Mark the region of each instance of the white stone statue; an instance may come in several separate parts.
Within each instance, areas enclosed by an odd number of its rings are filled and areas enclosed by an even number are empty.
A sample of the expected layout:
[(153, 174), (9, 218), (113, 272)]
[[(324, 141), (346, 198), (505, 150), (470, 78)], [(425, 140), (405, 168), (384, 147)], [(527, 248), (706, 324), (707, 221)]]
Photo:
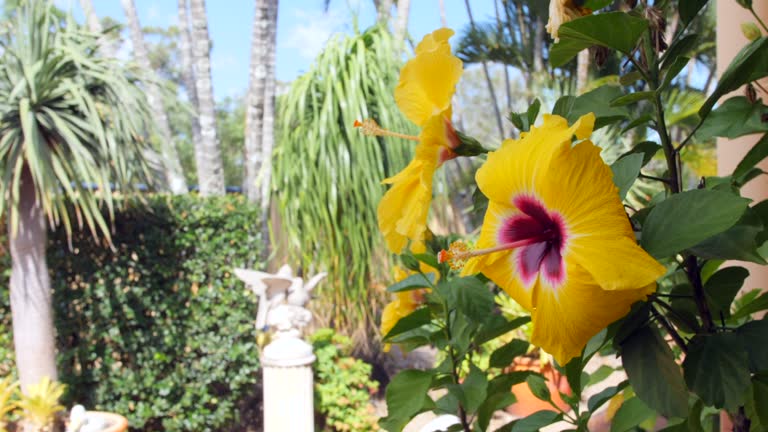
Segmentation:
[(257, 329), (264, 331), (270, 328), (277, 329), (277, 336), (282, 336), (289, 333), (299, 334), (300, 330), (310, 323), (312, 317), (311, 312), (304, 307), (309, 301), (311, 292), (318, 283), (328, 275), (324, 272), (313, 276), (306, 284), (301, 277), (294, 277), (290, 266), (284, 265), (274, 274), (258, 271), (242, 269), (235, 269), (234, 273), (240, 279), (259, 297), (256, 325)]

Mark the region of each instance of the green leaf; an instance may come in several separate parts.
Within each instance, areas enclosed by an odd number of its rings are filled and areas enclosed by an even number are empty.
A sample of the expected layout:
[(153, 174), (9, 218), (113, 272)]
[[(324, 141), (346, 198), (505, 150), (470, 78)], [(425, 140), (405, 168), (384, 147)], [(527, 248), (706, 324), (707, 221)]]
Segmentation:
[(714, 137), (734, 138), (751, 134), (768, 132), (768, 122), (763, 121), (763, 116), (768, 115), (768, 107), (760, 102), (751, 103), (745, 96), (736, 96), (728, 99), (709, 114), (695, 135), (697, 139), (704, 140)]
[(674, 78), (686, 67), (690, 60), (689, 58), (685, 57), (677, 57), (672, 63), (664, 75), (663, 81), (656, 92), (661, 92), (668, 88)]
[(608, 387), (594, 395), (589, 398), (587, 405), (589, 411), (593, 413), (604, 404), (629, 385), (629, 381), (625, 380), (615, 386)]
[(688, 412), (688, 392), (680, 368), (675, 361), (674, 355), (666, 342), (662, 339), (657, 330), (647, 326), (638, 330), (621, 344), (621, 354), (622, 362), (630, 382), (637, 396), (651, 408), (668, 417), (685, 417)]
[(768, 156), (768, 134), (766, 134), (749, 150), (736, 167), (733, 174), (733, 178), (740, 182), (749, 172), (753, 168), (764, 159)]
[(764, 318), (760, 320), (749, 322), (737, 328), (737, 332), (743, 339), (744, 346), (748, 354), (750, 369), (753, 373), (757, 373), (768, 372), (768, 319)]
[(530, 322), (531, 320), (530, 316), (525, 316), (516, 318), (508, 322), (502, 315), (491, 315), (480, 329), (475, 337), (475, 342), (477, 345), (481, 345), (485, 343), (520, 327)]
[(550, 51), (550, 63), (555, 67), (562, 66), (581, 51), (594, 45), (598, 45), (614, 49), (628, 56), (635, 47), (640, 37), (648, 27), (648, 22), (644, 19), (632, 16), (622, 12), (608, 12), (579, 18), (561, 25), (558, 31), (559, 42), (554, 44)]
[(643, 159), (642, 166), (645, 166), (654, 156), (661, 148), (661, 146), (655, 142), (651, 141), (644, 141), (637, 144), (629, 151), (621, 155), (620, 158), (622, 158), (632, 154), (643, 154)]
[(686, 55), (695, 48), (697, 47), (698, 41), (698, 34), (690, 33), (678, 39), (668, 48), (664, 54), (661, 69), (662, 71), (666, 71), (679, 57), (691, 57)]
[(702, 8), (707, 4), (708, 0), (680, 0), (678, 5), (680, 17), (684, 24), (689, 24)]
[(715, 90), (704, 103), (699, 111), (699, 115), (703, 118), (710, 112), (712, 108), (722, 95), (737, 89), (743, 85), (768, 75), (768, 37), (762, 37), (751, 42), (740, 51), (722, 74)]
[(726, 192), (702, 189), (688, 191), (676, 194), (656, 205), (647, 217), (643, 226), (641, 243), (644, 249), (657, 258), (667, 257), (695, 245), (708, 238), (726, 230), (735, 224), (747, 208), (748, 200)]
[(689, 388), (695, 393), (708, 405), (733, 410), (744, 404), (750, 385), (749, 360), (744, 345), (740, 336), (732, 333), (719, 333), (708, 335), (697, 335), (693, 337), (688, 346), (688, 352), (683, 363), (684, 376)]
[(547, 386), (546, 379), (542, 376), (537, 374), (529, 376), (526, 380), (532, 394), (539, 399), (545, 401), (551, 401), (551, 394), (549, 389)]
[(464, 395), (466, 406), (465, 404), (466, 413), (472, 415), (479, 408), (486, 398), (487, 392), (488, 382), (486, 374), (479, 369), (474, 364), (470, 364), (470, 369), (469, 373), (461, 384), (462, 391)]
[(538, 411), (522, 419), (512, 421), (498, 429), (497, 432), (537, 432), (543, 427), (554, 423), (560, 420), (562, 416), (556, 412), (548, 410), (541, 410), (543, 411)]
[(636, 103), (640, 101), (651, 100), (655, 95), (655, 91), (640, 91), (621, 96), (611, 101), (610, 105), (614, 107), (624, 106)]
[(744, 305), (736, 310), (732, 315), (732, 319), (740, 319), (748, 316), (754, 313), (759, 312), (764, 310), (768, 310), (768, 293), (764, 293), (752, 301)]
[(456, 278), (450, 282), (452, 289), (456, 291), (458, 309), (465, 315), (476, 322), (481, 323), (486, 322), (491, 315), (495, 304), (493, 294), (484, 283), (474, 277)]
[[(414, 254), (413, 257), (419, 261), (426, 264), (431, 267), (436, 269), (440, 267), (435, 254), (424, 253), (422, 254)], [(428, 275), (432, 273), (426, 273)]]
[(610, 166), (613, 173), (613, 182), (619, 189), (619, 195), (622, 201), (623, 201), (637, 178), (640, 172), (644, 158), (643, 154), (639, 154), (635, 153), (619, 159)]
[(408, 315), (400, 319), (390, 331), (385, 335), (384, 340), (386, 341), (398, 335), (415, 329), (430, 323), (431, 320), (429, 308), (421, 307)]
[(513, 386), (525, 382), (528, 377), (537, 373), (530, 371), (515, 371), (497, 376), (490, 381), (488, 387), (488, 394), (493, 394), (503, 392), (510, 392), (512, 387)]
[(488, 397), (478, 410), (477, 419), (478, 425), (481, 431), (487, 430), (494, 413), (498, 410), (503, 409), (516, 402), (516, 399), (513, 393), (506, 391), (507, 392), (489, 395)]
[(758, 243), (757, 241), (764, 229), (763, 222), (757, 212), (752, 208), (747, 208), (743, 215), (735, 225), (725, 231), (710, 238), (690, 248), (691, 252), (704, 259), (718, 259), (722, 260), (733, 259), (753, 262), (759, 264), (767, 263), (757, 251)]
[(760, 375), (755, 375), (752, 380), (753, 386), (753, 391), (752, 395), (755, 412), (762, 426), (765, 427), (768, 423), (768, 376)]
[(615, 122), (625, 119), (629, 117), (629, 110), (625, 107), (614, 107), (610, 106), (610, 101), (624, 95), (620, 87), (611, 85), (605, 85), (583, 94), (577, 97), (569, 96), (561, 97), (556, 103), (552, 113), (565, 117), (569, 123), (573, 123), (585, 114), (592, 112), (596, 116), (595, 125), (595, 130)]
[(643, 401), (636, 397), (625, 401), (617, 411), (611, 423), (611, 432), (624, 432), (632, 430), (642, 423), (655, 415), (654, 411), (646, 405)]
[(409, 276), (403, 280), (388, 287), (387, 292), (398, 292), (419, 289), (428, 288), (432, 286), (435, 280), (435, 273), (418, 273)]
[(582, 389), (582, 384), (581, 384), (583, 368), (582, 359), (580, 356), (572, 359), (563, 367), (568, 383), (574, 393), (576, 397), (580, 397)]
[(541, 107), (541, 102), (537, 97), (529, 107), (527, 111), (527, 115), (528, 129), (530, 129), (530, 126), (534, 125)]
[(720, 316), (727, 318), (730, 316), (730, 307), (736, 295), (749, 275), (749, 271), (742, 267), (728, 267), (719, 270), (707, 280), (704, 286), (705, 295), (706, 295), (712, 315), (716, 318)]
[(406, 370), (395, 375), (386, 388), (387, 413), (387, 417), (380, 421), (380, 425), (386, 430), (392, 432), (401, 431), (406, 424), (417, 414), (422, 411), (424, 404), (424, 399), (430, 387), (432, 380), (432, 375), (428, 372), (416, 370)]
[(527, 341), (516, 339), (513, 340), (497, 349), (492, 352), (489, 362), (489, 367), (504, 368), (512, 364), (514, 358), (522, 355), (527, 352), (529, 345)]
[(645, 114), (633, 120), (624, 127), (621, 132), (622, 135), (628, 131), (637, 127), (641, 126), (645, 126), (653, 120), (653, 116), (649, 114)]

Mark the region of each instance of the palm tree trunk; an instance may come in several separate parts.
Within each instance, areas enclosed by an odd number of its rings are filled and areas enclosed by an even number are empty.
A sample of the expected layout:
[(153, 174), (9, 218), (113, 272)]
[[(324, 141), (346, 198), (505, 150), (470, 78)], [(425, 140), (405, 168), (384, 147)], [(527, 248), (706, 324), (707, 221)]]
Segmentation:
[(215, 113), (215, 106), (211, 76), (210, 53), (210, 42), (207, 23), (205, 0), (190, 0), (190, 12), (192, 23), (192, 46), (198, 104), (198, 112), (201, 131), (201, 141), (195, 144), (195, 151), (200, 192), (201, 196), (224, 195), (225, 189), (222, 159), (217, 135)]
[[(496, 120), (500, 138), (503, 139), (504, 133), (502, 118), (499, 108), (496, 95), (486, 61), (482, 61), (482, 65), (488, 89), (491, 97), (496, 118)], [(475, 25), (470, 5), (469, 0), (465, 0), (465, 4), (470, 21), (470, 25), (474, 31)]]
[(541, 17), (537, 16), (535, 23), (535, 29), (533, 45), (533, 64), (534, 72), (540, 72), (544, 69), (543, 58), (544, 32), (545, 26)]
[(265, 92), (267, 71), (269, 14), (270, 0), (255, 0), (256, 7), (253, 21), (249, 88), (247, 98), (245, 125), (245, 158), (243, 191), (248, 200), (255, 203), (260, 201), (260, 187), (258, 183), (258, 177), (263, 161), (263, 136), (264, 116), (266, 96)]
[(397, 5), (397, 20), (395, 32), (395, 46), (399, 53), (400, 52), (405, 36), (407, 32), (410, 6), (410, 0), (398, 0)]
[(391, 10), (393, 4), (393, 0), (374, 0), (374, 5), (377, 11), (377, 22), (386, 24), (390, 18)]
[(578, 53), (577, 60), (577, 94), (582, 94), (586, 88), (588, 83), (589, 75), (589, 64), (590, 60), (589, 55), (589, 50), (585, 49)]
[(192, 142), (196, 149), (202, 140), (199, 118), (197, 113), (198, 101), (194, 67), (192, 61), (192, 50), (189, 23), (188, 3), (187, 0), (178, 0), (179, 28), (179, 45), (182, 80), (187, 96), (189, 102), (195, 111), (191, 117)]
[[(506, 93), (506, 107), (508, 111), (511, 111), (512, 105), (512, 98), (509, 71), (506, 64), (502, 66), (504, 66), (505, 89)], [(497, 24), (497, 31), (500, 35), (504, 32), (501, 18), (499, 12), (498, 5), (498, 1), (494, 0), (494, 5), (495, 13)]]
[(439, 0), (439, 8), (441, 23), (442, 27), (448, 27), (447, 15), (444, 0)]
[[(147, 98), (160, 139), (160, 146), (166, 171), (166, 181), (168, 189), (175, 194), (183, 194), (188, 192), (186, 181), (183, 174), (177, 150), (172, 135), (160, 90), (156, 82), (147, 82)], [(146, 71), (152, 70), (135, 7), (133, 0), (120, 0), (128, 21), (135, 60), (142, 69)]]
[(270, 0), (270, 9), (267, 46), (267, 71), (265, 87), (265, 97), (262, 146), (262, 160), (261, 203), (263, 236), (264, 242), (269, 238), (268, 225), (271, 189), (272, 155), (274, 144), (275, 105), (276, 89), (276, 44), (278, 9), (278, 0)]
[(114, 42), (109, 40), (106, 35), (103, 35), (103, 27), (97, 15), (96, 14), (91, 0), (80, 0), (80, 4), (86, 18), (87, 25), (89, 30), (94, 33), (101, 34), (99, 41), (99, 46), (102, 53), (103, 54), (110, 57), (114, 57), (117, 51), (117, 47), (115, 46)]
[(57, 379), (55, 356), (55, 342), (52, 305), (52, 294), (46, 258), (47, 233), (45, 215), (37, 200), (35, 186), (30, 173), (25, 169), (21, 177), (20, 194), (18, 205), (19, 218), (17, 232), (13, 234), (13, 227), (8, 223), (8, 235), (12, 264), (10, 283), (10, 299), (12, 314), (15, 351), (20, 383), (24, 392), (30, 385), (38, 383), (42, 377), (46, 376), (53, 380)]

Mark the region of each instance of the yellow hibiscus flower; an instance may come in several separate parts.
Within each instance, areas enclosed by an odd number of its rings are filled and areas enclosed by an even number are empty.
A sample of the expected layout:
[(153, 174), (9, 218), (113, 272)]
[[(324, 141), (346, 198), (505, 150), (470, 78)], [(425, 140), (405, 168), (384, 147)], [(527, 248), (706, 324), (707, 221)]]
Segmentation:
[(460, 143), (451, 123), (451, 99), (462, 72), (462, 62), (452, 54), (448, 39), (455, 33), (446, 27), (425, 36), (416, 48), (414, 57), (403, 67), (395, 93), (395, 101), (405, 116), (421, 128), (419, 136), (410, 136), (381, 129), (372, 119), (354, 123), (366, 134), (398, 137), (418, 142), (413, 161), (399, 173), (382, 182), (392, 185), (379, 203), (378, 212), (379, 227), (385, 238), (388, 249), (394, 253), (400, 253), (409, 241), (422, 241), (432, 195), (432, 184), (434, 172), (443, 163), (457, 156), (454, 150)]
[(558, 116), (545, 115), (543, 125), (533, 128), (518, 140), (506, 140), (498, 151), (489, 153), (487, 161), (476, 173), (477, 185), (490, 200), (475, 251), (457, 248), (441, 253), (441, 260), (467, 261), (462, 274), (483, 273), (506, 291), (510, 296), (531, 313), (533, 328), (531, 342), (551, 354), (562, 366), (579, 354), (588, 340), (607, 325), (625, 315), (633, 303), (643, 299), (655, 289), (655, 280), (664, 274), (665, 268), (639, 247), (612, 179), (612, 172), (600, 157), (600, 149), (587, 139), (572, 147), (572, 135), (584, 140), (591, 134), (595, 117), (591, 113), (582, 117), (569, 128), (566, 120)]
[(546, 28), (549, 34), (551, 35), (555, 42), (559, 42), (558, 32), (561, 25), (574, 19), (591, 14), (592, 10), (579, 6), (584, 4), (584, 0), (550, 0), (549, 9), (549, 19)]

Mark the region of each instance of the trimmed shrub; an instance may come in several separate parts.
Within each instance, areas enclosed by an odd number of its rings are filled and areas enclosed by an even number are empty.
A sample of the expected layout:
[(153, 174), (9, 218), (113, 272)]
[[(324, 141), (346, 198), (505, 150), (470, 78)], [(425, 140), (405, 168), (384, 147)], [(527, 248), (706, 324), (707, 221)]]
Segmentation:
[(54, 303), (59, 350), (60, 380), (68, 386), (65, 403), (82, 403), (91, 409), (114, 411), (126, 415), (133, 429), (187, 431), (222, 430), (246, 430), (241, 425), (260, 421), (261, 415), (254, 407), (260, 406), (260, 376), (255, 327), (256, 299), (231, 273), (235, 267), (259, 268), (262, 244), (259, 232), (257, 208), (247, 204), (243, 197), (201, 198), (191, 195), (178, 197), (152, 196), (146, 205), (132, 206), (116, 215), (113, 232), (114, 250), (84, 231), (74, 235), (70, 242), (63, 230), (51, 233), (48, 256), (54, 290)]

